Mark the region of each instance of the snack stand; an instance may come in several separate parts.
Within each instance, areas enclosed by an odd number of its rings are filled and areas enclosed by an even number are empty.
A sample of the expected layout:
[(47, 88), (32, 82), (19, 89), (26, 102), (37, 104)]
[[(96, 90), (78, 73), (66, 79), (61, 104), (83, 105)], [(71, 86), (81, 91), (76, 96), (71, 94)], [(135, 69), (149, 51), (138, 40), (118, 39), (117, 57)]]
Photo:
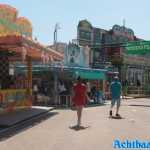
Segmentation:
[[(32, 61), (41, 60), (41, 51), (37, 50), (37, 48), (36, 47), (32, 47), (28, 44), (26, 43), (26, 39), (20, 36), (6, 36), (4, 37), (0, 37), (0, 87), (1, 85), (0, 94), (0, 113), (13, 111), (19, 108), (23, 108), (32, 106)], [(19, 61), (27, 65), (27, 72), (28, 73), (23, 76), (15, 76), (14, 71), (12, 67), (15, 62)], [(26, 54), (25, 58), (23, 58), (24, 52), (23, 52), (24, 50)]]
[[(15, 111), (15, 110), (24, 108), (28, 108), (32, 106), (32, 62), (42, 62), (46, 63), (53, 58), (54, 59), (61, 59), (64, 58), (60, 55), (40, 44), (37, 40), (33, 40), (32, 37), (32, 26), (29, 20), (24, 17), (18, 17), (18, 13), (16, 9), (8, 5), (2, 4), (0, 4), (0, 114), (3, 113)], [(27, 71), (23, 75), (19, 75), (15, 73), (15, 69), (16, 62), (18, 62), (27, 66)]]

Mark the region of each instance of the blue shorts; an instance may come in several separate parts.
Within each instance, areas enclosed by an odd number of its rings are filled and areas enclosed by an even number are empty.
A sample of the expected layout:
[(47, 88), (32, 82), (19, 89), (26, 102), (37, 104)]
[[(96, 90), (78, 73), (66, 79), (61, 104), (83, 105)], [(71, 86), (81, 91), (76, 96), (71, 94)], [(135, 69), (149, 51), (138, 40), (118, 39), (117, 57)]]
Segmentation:
[(117, 107), (121, 106), (120, 105), (120, 103), (121, 99), (119, 98), (117, 99), (113, 99), (112, 98), (111, 103), (112, 108), (115, 104), (116, 103), (117, 103)]

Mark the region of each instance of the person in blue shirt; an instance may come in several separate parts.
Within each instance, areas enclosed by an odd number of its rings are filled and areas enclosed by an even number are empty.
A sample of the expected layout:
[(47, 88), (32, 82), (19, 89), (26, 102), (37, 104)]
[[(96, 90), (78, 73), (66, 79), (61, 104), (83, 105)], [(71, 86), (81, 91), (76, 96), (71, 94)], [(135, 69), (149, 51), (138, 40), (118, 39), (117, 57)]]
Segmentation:
[(120, 100), (121, 92), (122, 87), (121, 89), (121, 84), (119, 80), (118, 76), (115, 76), (113, 81), (112, 82), (110, 86), (111, 98), (112, 96), (111, 101), (110, 115), (109, 113), (110, 117), (112, 117), (112, 110), (115, 104), (116, 103), (117, 103), (116, 116), (117, 117), (121, 117), (118, 112), (119, 112), (120, 103), (121, 99)]

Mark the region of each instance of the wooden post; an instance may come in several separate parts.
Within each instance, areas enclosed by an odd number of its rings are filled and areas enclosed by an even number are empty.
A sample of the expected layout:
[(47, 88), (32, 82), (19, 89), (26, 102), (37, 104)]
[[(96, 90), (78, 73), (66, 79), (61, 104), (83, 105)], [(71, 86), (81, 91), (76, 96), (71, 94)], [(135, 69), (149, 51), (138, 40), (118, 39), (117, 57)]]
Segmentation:
[(55, 94), (54, 98), (54, 102), (57, 106), (58, 103), (60, 103), (60, 98), (58, 92), (58, 86), (57, 88), (58, 84), (58, 76), (55, 70), (54, 79), (54, 94)]
[(30, 57), (28, 57), (27, 60), (27, 71), (28, 85), (28, 92), (29, 96), (32, 96), (32, 62)]

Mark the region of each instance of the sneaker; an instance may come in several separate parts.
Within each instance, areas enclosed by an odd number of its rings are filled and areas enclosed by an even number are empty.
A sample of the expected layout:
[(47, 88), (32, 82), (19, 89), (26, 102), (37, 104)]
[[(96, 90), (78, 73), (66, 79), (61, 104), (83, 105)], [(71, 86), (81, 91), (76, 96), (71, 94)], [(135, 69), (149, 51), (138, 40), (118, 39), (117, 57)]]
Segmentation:
[(112, 110), (110, 110), (109, 115), (111, 118), (112, 116)]

